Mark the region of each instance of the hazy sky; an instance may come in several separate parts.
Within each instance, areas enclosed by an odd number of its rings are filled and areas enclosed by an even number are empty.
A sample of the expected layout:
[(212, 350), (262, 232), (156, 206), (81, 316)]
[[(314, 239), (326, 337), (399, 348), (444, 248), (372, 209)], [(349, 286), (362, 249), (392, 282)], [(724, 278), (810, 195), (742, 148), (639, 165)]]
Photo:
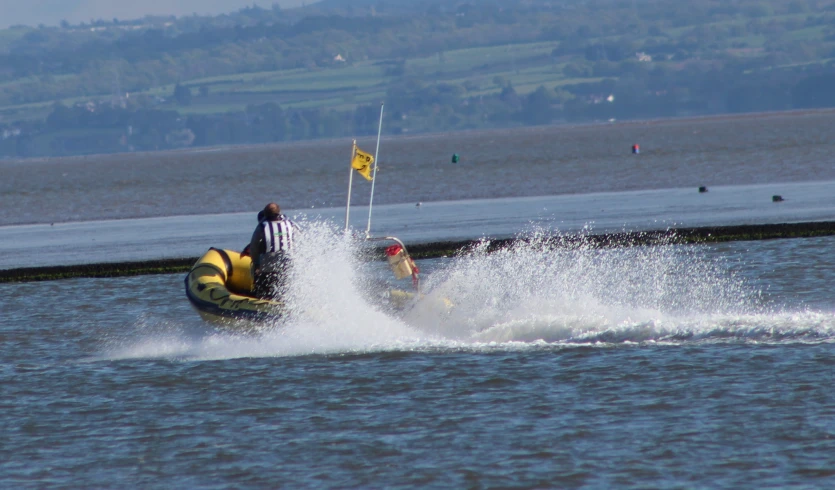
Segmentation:
[(34, 26), (39, 24), (58, 25), (63, 19), (71, 23), (88, 22), (92, 19), (112, 20), (114, 18), (125, 20), (140, 18), (146, 15), (167, 15), (216, 14), (232, 12), (244, 7), (255, 4), (268, 9), (274, 2), (285, 8), (314, 3), (315, 0), (218, 0), (0, 0), (0, 29), (19, 24)]

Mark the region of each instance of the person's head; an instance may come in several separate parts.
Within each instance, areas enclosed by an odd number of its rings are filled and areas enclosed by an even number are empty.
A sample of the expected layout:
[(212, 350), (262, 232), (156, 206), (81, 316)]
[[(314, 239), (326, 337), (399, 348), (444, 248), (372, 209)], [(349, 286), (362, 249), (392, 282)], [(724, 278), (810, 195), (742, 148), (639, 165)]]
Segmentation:
[(264, 210), (260, 210), (257, 215), (257, 221), (260, 223), (264, 221), (265, 219), (265, 215)]
[(280, 215), (280, 208), (278, 204), (272, 202), (265, 206), (264, 211), (264, 216), (266, 220), (276, 220)]

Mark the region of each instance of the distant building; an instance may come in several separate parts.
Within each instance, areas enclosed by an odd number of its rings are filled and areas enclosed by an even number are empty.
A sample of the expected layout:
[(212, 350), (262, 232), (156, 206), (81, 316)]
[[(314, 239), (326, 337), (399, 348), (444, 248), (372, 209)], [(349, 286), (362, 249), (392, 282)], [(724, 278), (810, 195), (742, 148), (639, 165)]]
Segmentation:
[(11, 129), (4, 129), (2, 133), (2, 139), (5, 140), (12, 137), (16, 137), (20, 135), (21, 134), (21, 130), (17, 128), (13, 128)]
[(652, 57), (644, 52), (636, 52), (635, 54), (639, 62), (652, 62)]
[(337, 54), (333, 59), (334, 62), (345, 62), (345, 59), (340, 55), (342, 54)]
[(594, 104), (600, 104), (604, 102), (610, 102), (608, 103), (614, 102), (615, 98), (614, 94), (609, 94), (608, 96), (598, 95), (592, 95), (588, 97), (589, 101)]

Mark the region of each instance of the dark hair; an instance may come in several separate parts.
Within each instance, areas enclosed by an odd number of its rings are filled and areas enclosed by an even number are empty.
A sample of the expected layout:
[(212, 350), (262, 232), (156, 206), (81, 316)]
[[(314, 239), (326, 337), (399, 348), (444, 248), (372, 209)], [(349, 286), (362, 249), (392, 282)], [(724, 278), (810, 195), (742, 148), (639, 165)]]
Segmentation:
[(264, 208), (264, 215), (267, 220), (276, 220), (280, 215), (280, 208), (278, 204), (271, 202)]
[(260, 210), (257, 215), (257, 219), (259, 223), (265, 220), (265, 214), (263, 210)]

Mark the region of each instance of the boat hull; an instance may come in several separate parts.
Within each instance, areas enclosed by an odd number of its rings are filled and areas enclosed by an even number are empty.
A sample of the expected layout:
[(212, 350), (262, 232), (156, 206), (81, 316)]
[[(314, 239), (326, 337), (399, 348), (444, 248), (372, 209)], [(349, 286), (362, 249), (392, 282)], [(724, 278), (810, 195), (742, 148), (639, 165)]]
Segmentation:
[[(197, 260), (185, 279), (185, 291), (191, 305), (205, 321), (236, 330), (258, 330), (266, 324), (273, 324), (275, 320), (286, 319), (288, 311), (284, 302), (279, 299), (274, 300), (258, 298), (252, 295), (253, 279), (251, 271), (251, 258), (231, 250), (211, 248)], [(377, 290), (369, 292), (369, 296), (377, 298), (377, 306), (393, 313), (406, 311), (418, 302), (425, 303), (427, 298), (420, 294), (384, 286)], [(452, 303), (442, 298), (439, 304), (445, 309), (449, 309)]]
[(214, 323), (225, 323), (242, 320), (262, 321), (282, 317), (286, 311), (282, 301), (263, 299), (252, 296), (253, 280), (251, 270), (251, 259), (235, 251), (212, 248), (197, 260), (185, 279), (185, 288), (187, 297), (192, 306), (204, 320)]

